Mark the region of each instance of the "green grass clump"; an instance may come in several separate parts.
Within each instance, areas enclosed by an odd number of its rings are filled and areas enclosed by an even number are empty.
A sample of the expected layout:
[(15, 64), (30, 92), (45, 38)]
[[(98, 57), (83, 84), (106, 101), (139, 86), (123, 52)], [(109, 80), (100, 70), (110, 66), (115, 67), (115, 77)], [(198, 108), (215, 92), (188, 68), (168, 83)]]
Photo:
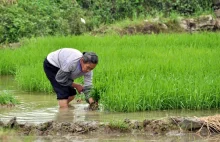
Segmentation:
[(0, 105), (12, 105), (19, 104), (19, 101), (13, 96), (14, 95), (8, 92), (4, 91), (2, 92), (0, 92)]
[(112, 130), (119, 130), (121, 132), (126, 132), (130, 131), (129, 125), (125, 123), (122, 121), (110, 121), (108, 126), (110, 126), (108, 127)]
[(3, 142), (10, 142), (8, 141), (13, 142), (31, 142), (35, 140), (36, 139), (35, 136), (29, 136), (31, 135), (27, 136), (20, 136), (16, 130), (14, 130), (3, 128), (0, 127), (0, 141)]
[[(220, 108), (220, 61), (220, 33), (197, 33), (193, 34), (163, 34), (155, 35), (117, 36), (105, 36), (101, 37), (85, 36), (63, 37), (48, 37), (32, 39), (24, 43), (22, 47), (14, 50), (7, 49), (0, 52), (0, 74), (14, 74), (18, 84), (22, 89), (30, 91), (35, 91), (52, 92), (52, 88), (43, 71), (43, 61), (48, 53), (63, 47), (77, 48), (81, 51), (93, 51), (97, 53), (100, 61), (94, 71), (94, 90), (93, 94), (98, 100), (100, 97), (99, 103), (101, 103), (105, 110), (127, 112), (151, 110), (176, 109), (205, 109)], [(77, 82), (82, 82), (82, 80), (74, 80)]]

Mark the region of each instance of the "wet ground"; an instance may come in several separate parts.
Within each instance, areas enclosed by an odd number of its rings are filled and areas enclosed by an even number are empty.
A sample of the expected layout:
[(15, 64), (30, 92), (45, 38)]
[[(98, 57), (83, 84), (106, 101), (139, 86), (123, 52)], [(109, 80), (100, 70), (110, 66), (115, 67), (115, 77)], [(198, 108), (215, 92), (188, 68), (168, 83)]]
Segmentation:
[[(16, 117), (18, 123), (27, 123), (38, 124), (52, 120), (60, 122), (69, 122), (88, 121), (107, 122), (115, 120), (120, 120), (124, 121), (126, 119), (143, 121), (145, 119), (160, 119), (164, 118), (168, 116), (180, 116), (184, 117), (186, 116), (190, 117), (197, 116), (197, 117), (204, 116), (214, 115), (219, 113), (219, 110), (192, 111), (188, 110), (176, 110), (156, 111), (152, 111), (129, 113), (116, 113), (103, 111), (99, 110), (95, 111), (88, 111), (86, 108), (89, 106), (85, 103), (80, 103), (73, 102), (72, 105), (74, 106), (67, 110), (63, 111), (58, 109), (56, 98), (54, 94), (49, 95), (40, 93), (30, 93), (18, 91), (16, 84), (12, 76), (0, 76), (0, 91), (8, 91), (13, 93), (21, 103), (15, 107), (9, 108), (0, 108), (0, 120), (4, 122), (8, 122), (11, 118)], [(91, 133), (84, 135), (75, 135), (53, 136), (51, 139), (51, 136), (37, 137), (33, 139), (36, 141), (87, 141), (139, 141), (164, 141), (168, 142), (177, 141), (183, 142), (188, 141), (209, 141), (209, 142), (218, 140), (220, 137), (219, 136), (205, 137), (201, 137), (195, 134), (172, 133), (172, 132), (165, 135), (157, 135), (134, 133), (125, 134), (120, 133), (112, 134), (103, 134)], [(19, 139), (24, 140), (20, 136)]]
[(11, 138), (8, 138), (9, 141), (6, 142), (20, 142), (26, 141), (34, 142), (219, 142), (220, 137), (219, 136), (206, 138), (201, 138), (200, 136), (193, 134), (182, 135), (176, 136), (161, 136), (141, 135), (133, 135), (128, 134), (120, 135), (115, 135), (109, 134), (107, 135), (86, 135), (68, 136), (69, 135), (63, 136), (57, 136), (53, 137), (53, 140), (50, 136), (46, 137), (29, 137), (28, 139), (23, 137), (16, 138), (16, 139), (17, 140), (13, 141), (15, 139)]

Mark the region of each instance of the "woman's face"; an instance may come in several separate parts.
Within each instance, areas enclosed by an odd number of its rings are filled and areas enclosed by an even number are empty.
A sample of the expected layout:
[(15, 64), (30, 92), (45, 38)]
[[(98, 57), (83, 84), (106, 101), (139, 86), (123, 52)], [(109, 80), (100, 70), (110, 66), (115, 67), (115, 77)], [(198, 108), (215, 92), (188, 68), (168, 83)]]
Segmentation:
[(90, 63), (85, 63), (84, 64), (83, 59), (81, 59), (80, 62), (82, 68), (82, 72), (86, 73), (91, 71), (92, 70), (96, 67), (96, 64)]

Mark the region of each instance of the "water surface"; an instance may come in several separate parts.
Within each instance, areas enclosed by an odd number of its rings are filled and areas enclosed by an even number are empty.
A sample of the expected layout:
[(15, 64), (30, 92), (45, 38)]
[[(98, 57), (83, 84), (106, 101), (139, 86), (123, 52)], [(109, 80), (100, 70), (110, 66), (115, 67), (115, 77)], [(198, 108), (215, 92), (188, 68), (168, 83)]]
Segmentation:
[[(60, 110), (58, 106), (55, 94), (35, 93), (22, 91), (18, 89), (15, 81), (12, 76), (0, 76), (0, 91), (8, 91), (14, 94), (15, 96), (21, 103), (12, 108), (0, 108), (0, 120), (4, 122), (8, 122), (11, 118), (16, 117), (19, 123), (30, 123), (37, 124), (48, 121), (54, 120), (62, 122), (89, 121), (108, 122), (114, 120), (123, 120), (126, 118), (133, 120), (137, 120), (142, 121), (145, 119), (160, 119), (169, 116), (177, 116), (190, 117), (197, 116), (195, 117), (214, 115), (219, 113), (219, 110), (201, 110), (197, 111), (193, 110), (177, 110), (155, 111), (136, 112), (130, 113), (109, 112), (105, 111), (87, 111), (88, 104), (84, 103), (77, 103), (75, 100), (72, 104), (73, 107), (71, 107), (67, 110)], [(136, 134), (130, 135), (125, 134), (113, 135), (102, 136), (100, 135), (96, 136), (92, 135), (82, 136), (73, 136), (65, 140), (67, 141), (71, 141), (72, 138), (75, 141), (169, 141), (167, 142), (176, 141), (210, 141), (218, 139), (217, 137), (213, 137), (206, 139), (200, 137), (194, 134), (178, 134), (163, 136), (140, 135)], [(48, 140), (40, 138), (35, 141), (46, 141)], [(59, 141), (60, 137), (56, 139)], [(62, 137), (61, 140), (64, 140)]]

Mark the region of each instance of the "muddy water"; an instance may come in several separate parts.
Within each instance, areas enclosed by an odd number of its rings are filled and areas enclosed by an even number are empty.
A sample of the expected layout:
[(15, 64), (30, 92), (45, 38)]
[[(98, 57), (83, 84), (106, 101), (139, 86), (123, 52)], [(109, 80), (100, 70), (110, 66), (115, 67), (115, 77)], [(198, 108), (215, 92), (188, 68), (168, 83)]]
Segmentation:
[[(116, 113), (101, 111), (88, 111), (87, 108), (88, 105), (85, 103), (80, 103), (73, 102), (71, 107), (67, 110), (59, 110), (55, 94), (31, 93), (20, 91), (18, 90), (15, 82), (13, 76), (0, 76), (0, 91), (7, 91), (12, 92), (21, 103), (15, 107), (11, 108), (0, 108), (0, 120), (4, 122), (8, 122), (12, 117), (16, 116), (19, 123), (30, 123), (37, 124), (48, 121), (54, 120), (62, 122), (88, 121), (92, 121), (107, 122), (114, 120), (123, 120), (126, 118), (133, 120), (139, 120), (141, 121), (145, 119), (158, 119), (169, 116), (205, 116), (218, 114), (219, 110), (198, 111), (180, 110), (158, 111), (152, 111), (129, 113)], [(204, 139), (194, 134), (181, 134), (171, 133), (165, 136), (139, 135), (141, 134), (122, 134), (102, 136), (98, 135), (94, 135), (72, 136), (67, 138), (67, 136), (61, 137), (53, 137), (53, 140), (56, 139), (55, 141), (106, 141), (169, 141), (210, 141), (218, 139), (218, 137), (213, 137)], [(38, 141), (47, 141), (48, 138), (38, 138), (37, 142)]]
[(184, 135), (182, 134), (178, 135), (158, 136), (147, 135), (133, 134), (125, 134), (117, 135), (113, 134), (110, 134), (106, 135), (81, 135), (69, 137), (68, 136), (58, 137), (54, 137), (52, 141), (50, 138), (39, 138), (35, 141), (39, 142), (43, 141), (44, 142), (52, 142), (50, 141), (57, 142), (219, 142), (220, 138), (219, 136), (212, 137), (206, 138), (201, 138), (200, 136), (193, 134), (188, 134)]

